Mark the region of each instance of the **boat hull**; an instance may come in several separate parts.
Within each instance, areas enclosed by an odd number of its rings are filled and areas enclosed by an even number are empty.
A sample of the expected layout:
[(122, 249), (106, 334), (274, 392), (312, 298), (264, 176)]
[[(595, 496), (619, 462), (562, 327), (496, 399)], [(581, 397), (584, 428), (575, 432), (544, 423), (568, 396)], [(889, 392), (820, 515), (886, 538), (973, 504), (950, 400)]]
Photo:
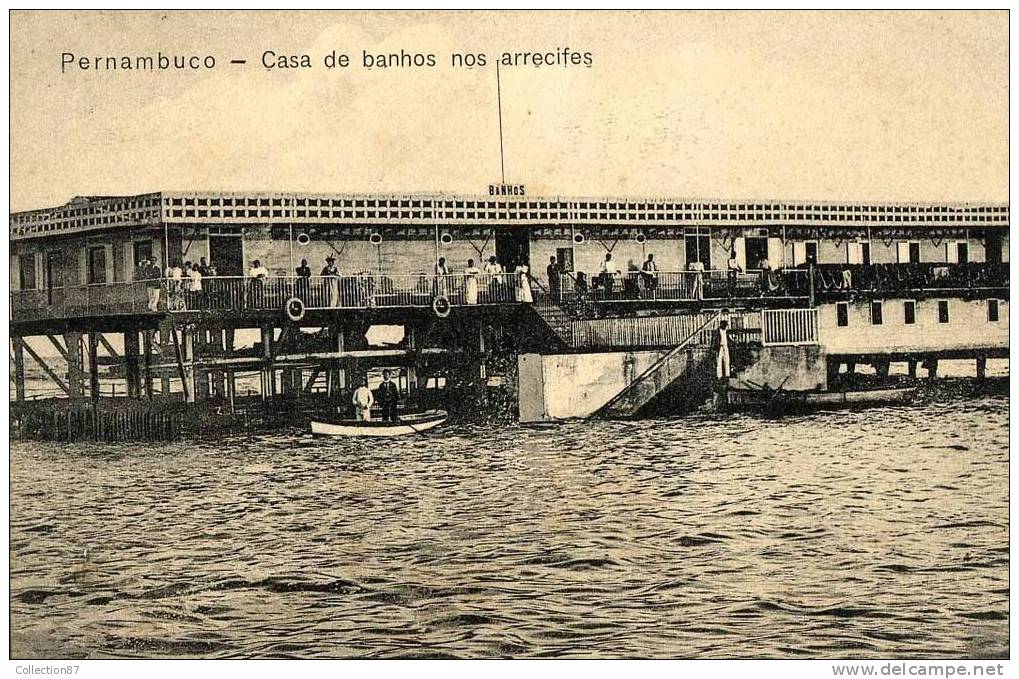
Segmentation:
[(403, 417), (397, 422), (342, 420), (331, 421), (325, 420), (311, 420), (311, 430), (313, 435), (339, 437), (389, 437), (402, 436), (419, 433), (433, 429), (444, 423), (448, 416), (445, 411), (437, 410)]
[(762, 409), (774, 411), (788, 411), (816, 409), (847, 408), (858, 406), (900, 404), (912, 402), (916, 388), (891, 388), (855, 391), (823, 392), (771, 392), (744, 390), (731, 390), (728, 395), (729, 406), (736, 409)]

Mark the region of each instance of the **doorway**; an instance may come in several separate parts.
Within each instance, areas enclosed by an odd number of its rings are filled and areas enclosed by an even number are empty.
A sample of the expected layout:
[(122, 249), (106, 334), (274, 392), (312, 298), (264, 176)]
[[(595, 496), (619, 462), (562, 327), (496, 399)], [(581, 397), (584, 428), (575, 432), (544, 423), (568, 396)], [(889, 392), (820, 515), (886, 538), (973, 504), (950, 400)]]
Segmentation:
[(49, 305), (52, 305), (63, 302), (59, 299), (63, 286), (63, 257), (61, 252), (48, 252), (46, 258), (46, 276), (47, 300)]
[(761, 260), (768, 261), (768, 239), (765, 237), (747, 237), (745, 240), (745, 255), (746, 269), (759, 269)]
[(985, 261), (989, 263), (1002, 263), (1002, 238), (1000, 233), (994, 233), (988, 232), (985, 237)]
[(509, 227), (505, 228), (497, 228), (495, 232), (495, 247), (496, 257), (506, 272), (512, 272), (520, 264), (529, 265), (530, 253), (529, 247), (530, 241), (530, 230), (525, 228)]
[(244, 272), (243, 247), (243, 238), (239, 235), (209, 235), (209, 248), (210, 264), (215, 264), (217, 276), (242, 276)]

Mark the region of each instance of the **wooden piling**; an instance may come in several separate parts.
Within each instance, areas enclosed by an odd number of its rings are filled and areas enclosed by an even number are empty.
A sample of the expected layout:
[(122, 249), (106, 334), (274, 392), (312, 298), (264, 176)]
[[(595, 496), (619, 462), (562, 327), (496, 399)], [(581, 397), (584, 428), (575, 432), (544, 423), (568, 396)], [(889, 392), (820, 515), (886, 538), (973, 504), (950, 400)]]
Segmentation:
[(21, 402), (25, 401), (25, 373), (24, 350), (25, 340), (21, 337), (13, 337), (14, 363), (14, 373), (15, 383), (16, 401)]

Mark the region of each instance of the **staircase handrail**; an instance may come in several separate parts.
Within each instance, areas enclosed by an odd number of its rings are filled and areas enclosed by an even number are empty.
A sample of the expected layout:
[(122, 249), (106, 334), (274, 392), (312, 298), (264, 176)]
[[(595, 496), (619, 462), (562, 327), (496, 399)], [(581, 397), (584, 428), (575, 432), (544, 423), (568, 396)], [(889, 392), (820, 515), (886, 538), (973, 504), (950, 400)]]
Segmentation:
[(645, 370), (611, 399), (602, 406), (597, 412), (600, 413), (608, 409), (625, 396), (647, 377), (684, 349), (702, 332), (710, 325), (719, 320), (724, 313), (720, 311), (713, 316), (705, 321), (695, 330), (688, 335), (682, 342)]

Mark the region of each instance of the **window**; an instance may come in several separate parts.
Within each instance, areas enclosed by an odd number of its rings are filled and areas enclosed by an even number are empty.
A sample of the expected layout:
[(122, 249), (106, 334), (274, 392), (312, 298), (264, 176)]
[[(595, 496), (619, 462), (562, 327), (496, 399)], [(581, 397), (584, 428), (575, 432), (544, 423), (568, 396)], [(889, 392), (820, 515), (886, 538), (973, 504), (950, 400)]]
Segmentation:
[(572, 273), (574, 270), (573, 248), (556, 248), (556, 254), (557, 262), (560, 266), (560, 270), (563, 272), (568, 272)]
[(132, 265), (136, 266), (152, 257), (153, 251), (153, 245), (151, 240), (146, 240), (142, 241), (133, 241), (133, 258)]
[(999, 322), (999, 302), (996, 298), (987, 300), (988, 314), (988, 322)]
[(882, 312), (882, 302), (878, 301), (873, 301), (871, 304), (871, 319), (872, 325), (882, 325), (883, 321)]
[(958, 263), (965, 264), (969, 262), (968, 249), (968, 243), (965, 241), (956, 241), (946, 243), (947, 256), (945, 260), (949, 263)]
[(688, 265), (695, 261), (701, 261), (704, 265), (705, 269), (710, 269), (710, 235), (686, 235), (685, 239), (686, 261)]
[(909, 242), (902, 241), (897, 244), (898, 263), (920, 263), (920, 243), (915, 241)]
[(805, 260), (807, 264), (818, 264), (818, 243), (814, 241), (805, 242)]
[(915, 324), (916, 318), (916, 305), (915, 301), (904, 301), (904, 318), (905, 324)]
[(32, 290), (36, 289), (36, 275), (35, 256), (33, 252), (32, 254), (23, 254), (19, 256), (19, 279), (20, 289), (25, 290)]
[(105, 284), (107, 280), (106, 275), (106, 249), (102, 246), (88, 248), (88, 284)]
[(848, 327), (848, 303), (836, 303), (837, 327)]
[(949, 323), (949, 304), (947, 300), (938, 300), (938, 323)]

